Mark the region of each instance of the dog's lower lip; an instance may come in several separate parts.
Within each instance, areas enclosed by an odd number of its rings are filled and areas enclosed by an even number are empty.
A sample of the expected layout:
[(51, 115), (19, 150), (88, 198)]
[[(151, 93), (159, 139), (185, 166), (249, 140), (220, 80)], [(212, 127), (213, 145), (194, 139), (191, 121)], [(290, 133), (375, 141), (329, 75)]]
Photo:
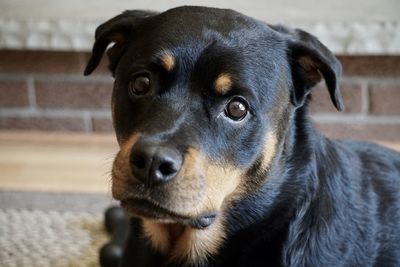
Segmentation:
[(181, 224), (190, 226), (197, 229), (203, 229), (208, 227), (214, 222), (217, 215), (216, 213), (210, 213), (204, 214), (195, 218), (190, 218), (192, 217), (177, 214), (163, 207), (145, 199), (133, 198), (121, 200), (121, 205), (123, 208), (136, 215), (151, 219), (169, 222), (171, 223), (173, 222)]
[(128, 199), (121, 200), (121, 206), (134, 214), (137, 215), (152, 219), (165, 220), (174, 220), (184, 222), (190, 221), (189, 217), (177, 214), (163, 207), (145, 199), (135, 198), (130, 198)]

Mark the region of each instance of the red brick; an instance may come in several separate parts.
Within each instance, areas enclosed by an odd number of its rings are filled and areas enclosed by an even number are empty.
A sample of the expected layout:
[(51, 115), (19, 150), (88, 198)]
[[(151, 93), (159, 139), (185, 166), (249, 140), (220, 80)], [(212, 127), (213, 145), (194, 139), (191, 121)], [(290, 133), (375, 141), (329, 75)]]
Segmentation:
[(385, 141), (393, 141), (400, 142), (400, 124), (392, 123), (316, 123), (317, 127), (327, 136), (331, 138), (342, 139), (368, 140)]
[(26, 82), (22, 81), (0, 81), (0, 107), (25, 107), (29, 105), (28, 91)]
[(338, 56), (338, 57), (342, 64), (343, 68), (343, 74), (346, 76), (362, 76), (385, 77), (400, 77), (400, 56), (374, 56), (370, 55), (360, 56), (343, 56)]
[(114, 131), (112, 122), (111, 118), (100, 118), (94, 117), (96, 118), (92, 118), (92, 123), (93, 131), (96, 132), (112, 132)]
[(400, 115), (400, 84), (395, 85), (372, 85), (370, 88), (370, 112), (375, 115)]
[[(357, 113), (361, 112), (362, 107), (361, 86), (360, 84), (348, 83), (341, 83), (341, 92), (344, 100), (345, 108), (344, 113)], [(320, 83), (317, 87), (313, 89), (312, 94), (312, 99), (310, 107), (311, 112), (316, 113), (336, 113), (338, 112), (334, 106), (330, 98), (328, 90), (324, 83)]]
[(13, 130), (38, 130), (53, 131), (80, 132), (85, 131), (85, 124), (83, 118), (54, 118), (38, 117), (32, 116), (34, 117), (0, 117), (0, 129)]
[(111, 96), (113, 86), (111, 82), (85, 82), (63, 81), (40, 81), (35, 83), (36, 91), (36, 100), (38, 106), (48, 108), (52, 107), (65, 108), (110, 108)]
[(38, 73), (61, 74), (68, 74), (75, 73), (83, 76), (84, 63), (84, 54), (79, 52), (41, 51), (13, 50), (0, 50), (0, 72), (5, 73)]

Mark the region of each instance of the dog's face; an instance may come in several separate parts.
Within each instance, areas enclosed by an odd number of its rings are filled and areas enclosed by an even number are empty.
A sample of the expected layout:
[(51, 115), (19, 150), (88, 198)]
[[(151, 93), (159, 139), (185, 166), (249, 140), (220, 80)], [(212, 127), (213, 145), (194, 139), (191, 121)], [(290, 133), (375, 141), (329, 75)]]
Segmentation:
[[(223, 215), (230, 203), (246, 197), (267, 182), (269, 171), (274, 160), (278, 155), (294, 110), (303, 104), (312, 86), (325, 77), (334, 104), (340, 109), (341, 101), (336, 78), (341, 69), (331, 53), (312, 36), (300, 31), (292, 31), (282, 27), (273, 27), (230, 10), (211, 9), (196, 7), (182, 7), (159, 14), (137, 11), (126, 12), (107, 22), (98, 28), (92, 57), (86, 70), (87, 75), (95, 68), (108, 44), (114, 42), (114, 46), (109, 50), (110, 68), (115, 77), (112, 105), (113, 120), (120, 149), (113, 166), (112, 175), (112, 191), (115, 198), (121, 201), (124, 207), (133, 214), (153, 222), (184, 225), (194, 229), (210, 228), (212, 224), (223, 225)], [(311, 47), (307, 47), (306, 43), (312, 43)]]

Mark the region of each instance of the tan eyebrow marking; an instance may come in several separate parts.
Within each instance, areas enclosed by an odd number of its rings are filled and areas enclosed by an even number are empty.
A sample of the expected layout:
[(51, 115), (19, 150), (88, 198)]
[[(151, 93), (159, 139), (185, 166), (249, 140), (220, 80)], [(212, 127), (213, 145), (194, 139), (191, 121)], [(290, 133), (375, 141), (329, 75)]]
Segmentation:
[(168, 51), (161, 56), (161, 61), (163, 68), (169, 72), (172, 71), (175, 66), (175, 60), (174, 56), (172, 56)]
[(233, 84), (233, 82), (230, 74), (225, 73), (221, 73), (217, 78), (214, 83), (215, 91), (219, 94), (223, 95), (227, 93), (231, 88)]
[(277, 137), (274, 131), (269, 131), (266, 136), (265, 141), (263, 152), (263, 158), (261, 164), (261, 170), (264, 170), (270, 167), (270, 165), (276, 153), (277, 145), (278, 142)]

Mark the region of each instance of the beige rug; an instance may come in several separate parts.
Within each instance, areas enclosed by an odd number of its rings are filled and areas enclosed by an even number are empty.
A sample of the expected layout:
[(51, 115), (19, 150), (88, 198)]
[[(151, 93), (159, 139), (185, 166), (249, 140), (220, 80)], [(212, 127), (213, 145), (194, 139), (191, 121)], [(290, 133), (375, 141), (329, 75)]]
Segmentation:
[[(99, 266), (98, 259), (98, 250), (109, 238), (103, 227), (103, 210), (112, 203), (107, 197), (90, 195), (36, 193), (0, 192), (0, 267), (86, 267)], [(79, 201), (80, 205), (76, 205)]]

